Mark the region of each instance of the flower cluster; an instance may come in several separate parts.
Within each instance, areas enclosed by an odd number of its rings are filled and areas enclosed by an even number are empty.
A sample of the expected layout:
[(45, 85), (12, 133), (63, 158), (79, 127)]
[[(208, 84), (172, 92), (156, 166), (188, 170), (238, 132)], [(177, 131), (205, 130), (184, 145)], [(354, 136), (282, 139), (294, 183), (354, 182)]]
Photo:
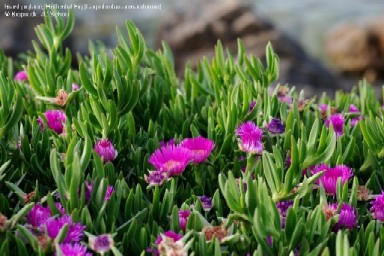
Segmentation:
[[(40, 204), (36, 204), (30, 211), (27, 215), (27, 226), (42, 241), (48, 239), (54, 240), (58, 235), (61, 229), (67, 224), (68, 229), (67, 233), (60, 247), (63, 255), (73, 255), (68, 252), (78, 249), (79, 253), (75, 255), (85, 255), (86, 250), (85, 246), (84, 249), (79, 243), (84, 235), (85, 226), (80, 223), (74, 222), (73, 221), (71, 216), (66, 214), (65, 213), (60, 203), (56, 203), (56, 207), (61, 214), (58, 216), (53, 215), (48, 207), (45, 207)], [(84, 251), (84, 254), (80, 253)]]
[(319, 172), (324, 171), (324, 173), (317, 182), (315, 183), (320, 184), (324, 187), (325, 192), (329, 194), (334, 195), (336, 194), (336, 188), (338, 179), (341, 179), (341, 184), (343, 185), (353, 176), (353, 172), (352, 169), (344, 165), (338, 165), (332, 168), (324, 164), (320, 164), (322, 165), (317, 166), (312, 169), (312, 174), (315, 174)]
[(373, 218), (379, 221), (384, 222), (384, 192), (382, 192), (378, 197), (377, 195), (371, 203), (372, 206), (371, 206), (370, 210), (372, 213)]
[(170, 177), (178, 176), (182, 174), (189, 163), (193, 163), (198, 164), (204, 162), (210, 155), (214, 147), (214, 142), (206, 138), (199, 136), (195, 138), (185, 138), (179, 145), (175, 145), (173, 140), (167, 143), (163, 143), (160, 148), (153, 153), (148, 160), (156, 169), (155, 171), (151, 171), (148, 176), (145, 174), (145, 180), (150, 186), (161, 185)]

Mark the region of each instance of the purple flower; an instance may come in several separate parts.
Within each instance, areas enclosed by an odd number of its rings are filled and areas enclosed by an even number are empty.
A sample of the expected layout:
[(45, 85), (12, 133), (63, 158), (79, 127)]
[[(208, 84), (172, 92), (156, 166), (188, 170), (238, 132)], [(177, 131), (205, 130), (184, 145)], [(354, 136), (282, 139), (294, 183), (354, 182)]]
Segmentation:
[[(60, 244), (59, 247), (63, 256), (92, 256), (92, 254), (87, 252), (87, 248), (81, 244), (79, 243), (62, 243), (64, 244)], [(55, 255), (59, 255), (60, 254), (55, 253)]]
[(248, 121), (248, 122), (241, 124), (236, 130), (236, 135), (239, 136), (239, 149), (247, 153), (255, 154), (259, 155), (262, 153), (263, 149), (263, 145), (261, 140), (262, 138), (263, 131), (259, 128), (252, 121)]
[(75, 91), (79, 89), (80, 87), (78, 84), (74, 83), (72, 83), (72, 91)]
[(63, 242), (66, 243), (74, 242), (78, 242), (82, 239), (83, 235), (83, 231), (85, 230), (85, 226), (81, 225), (81, 223), (73, 223), (70, 215), (64, 215), (63, 216), (56, 218), (52, 217), (45, 222), (44, 229), (46, 229), (48, 235), (51, 239), (55, 239), (59, 233), (62, 227), (66, 224), (68, 225), (68, 231), (66, 236)]
[(276, 205), (280, 214), (281, 220), (282, 220), (281, 224), (282, 228), (285, 228), (285, 222), (287, 214), (289, 208), (293, 206), (293, 201), (280, 201), (282, 202), (277, 202)]
[(281, 120), (277, 118), (273, 118), (267, 125), (267, 131), (273, 134), (280, 134), (284, 133), (285, 127)]
[[(94, 182), (85, 181), (85, 201), (88, 202), (90, 200), (93, 189)], [(110, 185), (108, 185), (107, 188), (104, 198), (104, 202), (107, 202), (110, 198), (112, 194), (114, 191), (114, 187)]]
[(160, 171), (168, 173), (169, 176), (176, 176), (181, 174), (192, 159), (192, 152), (186, 148), (180, 146), (170, 145), (165, 146), (161, 147), (154, 152), (150, 157), (148, 161)]
[(117, 154), (118, 154), (113, 145), (108, 139), (109, 138), (104, 138), (106, 139), (99, 140), (94, 147), (94, 149), (98, 155), (102, 158), (103, 158), (103, 162), (105, 163), (113, 161), (117, 156)]
[(174, 232), (169, 230), (170, 231), (167, 231), (163, 234), (158, 235), (158, 236), (155, 242), (156, 246), (155, 248), (153, 247), (147, 249), (147, 252), (157, 256), (162, 255), (187, 255), (187, 254), (184, 248), (184, 244), (181, 239), (183, 238), (183, 236)]
[[(66, 121), (66, 116), (64, 112), (60, 110), (49, 110), (45, 112), (45, 116), (47, 120), (48, 126), (48, 127), (54, 131), (59, 134), (63, 133), (64, 128), (64, 124)], [(39, 124), (41, 123), (38, 120)]]
[(372, 207), (371, 206), (370, 210), (372, 213), (373, 218), (379, 221), (384, 222), (384, 192), (383, 190), (382, 194), (376, 197), (375, 198), (371, 203)]
[(26, 81), (28, 80), (28, 76), (26, 71), (22, 70), (24, 71), (21, 71), (17, 72), (15, 76), (14, 75), (14, 80), (17, 81)]
[(206, 211), (210, 211), (213, 205), (212, 198), (204, 195), (202, 196), (199, 197), (199, 198), (201, 202), (202, 206), (205, 212)]
[(332, 123), (332, 125), (337, 136), (341, 136), (343, 135), (343, 131), (344, 123), (345, 122), (344, 117), (340, 114), (334, 114), (327, 118), (325, 123), (328, 128)]
[(179, 220), (179, 224), (182, 230), (185, 230), (186, 229), (186, 225), (191, 212), (190, 210), (179, 210), (178, 214)]
[(248, 114), (252, 112), (252, 111), (256, 105), (256, 102), (255, 101), (251, 101), (248, 111)]
[(93, 236), (89, 238), (89, 245), (92, 250), (98, 253), (103, 254), (111, 250), (111, 249), (114, 245), (114, 241), (111, 235), (109, 234), (102, 234), (104, 235), (94, 236), (96, 237)]
[(28, 223), (32, 225), (32, 227), (36, 228), (40, 226), (46, 222), (51, 216), (51, 212), (49, 208), (48, 207), (44, 207), (40, 204), (37, 204), (33, 206), (33, 207), (27, 215), (27, 219)]
[(328, 104), (319, 104), (318, 108), (320, 112), (320, 113), (324, 113), (325, 114), (328, 110), (329, 107)]
[[(357, 213), (353, 207), (345, 203), (343, 203), (339, 213), (339, 219), (338, 221), (333, 228), (334, 231), (337, 231), (342, 228), (352, 229), (357, 226)], [(338, 207), (338, 203), (333, 203), (335, 204), (330, 204), (322, 210), (324, 210), (328, 212), (336, 212), (336, 211)]]
[(338, 179), (341, 178), (341, 182), (343, 186), (353, 175), (353, 173), (352, 169), (344, 165), (338, 165), (333, 168), (329, 167), (325, 165), (319, 165), (321, 166), (315, 168), (312, 172), (312, 174), (318, 173), (319, 172), (325, 170), (324, 174), (322, 175), (318, 181), (316, 181), (316, 184), (322, 184), (325, 190), (325, 192), (334, 195), (336, 194), (336, 187)]
[(211, 152), (214, 147), (214, 142), (206, 138), (204, 138), (200, 136), (199, 136), (195, 138), (188, 138), (183, 140), (180, 144), (180, 146), (186, 148), (192, 152), (192, 159), (194, 163), (199, 163), (203, 162), (208, 158), (211, 153)]
[[(349, 108), (349, 112), (352, 113), (360, 113), (359, 109), (354, 105), (352, 103)], [(351, 126), (355, 126), (360, 119), (361, 119), (361, 116), (357, 116), (359, 117), (355, 117), (351, 119)]]
[(154, 186), (158, 185), (159, 186), (163, 184), (168, 178), (168, 173), (160, 171), (150, 171), (148, 176), (146, 175), (144, 175), (145, 182), (146, 181), (149, 185), (150, 186)]

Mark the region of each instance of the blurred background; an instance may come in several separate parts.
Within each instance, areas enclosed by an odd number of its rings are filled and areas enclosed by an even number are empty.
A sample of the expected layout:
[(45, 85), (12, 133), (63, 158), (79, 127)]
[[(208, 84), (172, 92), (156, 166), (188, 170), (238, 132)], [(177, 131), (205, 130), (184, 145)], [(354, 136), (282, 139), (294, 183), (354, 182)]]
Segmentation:
[[(235, 54), (237, 37), (243, 39), (248, 52), (263, 58), (266, 44), (270, 41), (281, 60), (279, 83), (292, 85), (304, 89), (309, 96), (325, 91), (332, 95), (335, 89), (349, 90), (362, 77), (377, 86), (383, 84), (384, 74), (384, 0), (378, 0), (237, 0), (198, 0), (194, 1), (186, 0), (78, 0), (74, 1), (52, 0), (0, 0), (0, 46), (9, 56), (16, 57), (21, 52), (31, 48), (30, 39), (36, 39), (33, 27), (42, 22), (41, 11), (37, 9), (40, 5), (51, 4), (63, 5), (61, 12), (66, 13), (65, 8), (72, 4), (77, 17), (74, 32), (66, 44), (75, 52), (86, 54), (89, 40), (99, 40), (112, 49), (116, 44), (116, 26), (123, 28), (126, 19), (132, 19), (143, 33), (148, 44), (155, 48), (161, 47), (161, 40), (167, 41), (174, 53), (177, 73), (181, 76), (185, 65), (188, 61), (193, 64), (203, 56), (212, 56), (215, 43), (219, 39)], [(21, 17), (15, 13), (31, 13), (35, 7), (37, 17)], [(31, 10), (21, 10), (21, 5), (31, 5)]]

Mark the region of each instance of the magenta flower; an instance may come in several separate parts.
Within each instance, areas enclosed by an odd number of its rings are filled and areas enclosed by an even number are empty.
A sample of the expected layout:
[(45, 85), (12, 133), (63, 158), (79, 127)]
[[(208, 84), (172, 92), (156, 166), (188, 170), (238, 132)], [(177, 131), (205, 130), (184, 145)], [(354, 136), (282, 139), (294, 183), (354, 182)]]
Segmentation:
[(276, 118), (272, 118), (272, 120), (267, 124), (267, 128), (268, 132), (272, 133), (273, 134), (280, 134), (284, 133), (285, 129), (285, 127), (283, 123), (282, 123), (280, 119)]
[(336, 194), (336, 187), (338, 179), (340, 178), (341, 180), (342, 185), (343, 185), (353, 176), (353, 172), (352, 169), (344, 165), (338, 165), (333, 168), (329, 167), (325, 165), (319, 165), (321, 166), (315, 168), (312, 172), (312, 174), (318, 173), (319, 172), (325, 170), (324, 174), (322, 175), (318, 181), (316, 181), (316, 184), (322, 184), (325, 190), (325, 192), (334, 195)]
[(263, 149), (263, 145), (261, 140), (262, 138), (263, 132), (260, 128), (256, 126), (256, 124), (251, 121), (242, 124), (236, 129), (236, 133), (239, 137), (239, 149), (247, 153), (255, 154), (259, 155), (262, 153)]
[[(64, 243), (59, 245), (60, 251), (61, 251), (61, 255), (66, 256), (92, 256), (92, 254), (87, 252), (87, 248), (81, 244), (79, 243)], [(56, 256), (60, 254), (55, 253)]]
[(109, 140), (108, 138), (104, 138), (106, 139), (99, 140), (94, 147), (94, 149), (98, 155), (102, 158), (103, 158), (103, 162), (105, 163), (113, 161), (117, 157), (118, 153), (115, 149), (113, 145)]
[(77, 91), (80, 87), (78, 84), (74, 83), (72, 83), (72, 91)]
[(199, 198), (201, 202), (202, 206), (205, 212), (206, 211), (210, 211), (213, 205), (212, 198), (204, 195), (202, 196), (199, 197)]
[(372, 207), (371, 206), (370, 210), (372, 213), (373, 218), (379, 221), (384, 222), (384, 192), (383, 190), (382, 194), (376, 197), (375, 198), (371, 203)]
[(281, 224), (282, 228), (285, 228), (285, 222), (288, 210), (290, 208), (293, 206), (293, 201), (281, 201), (276, 203), (276, 207), (277, 207), (280, 214), (281, 220)]
[[(343, 203), (339, 213), (339, 219), (338, 221), (333, 228), (334, 231), (338, 231), (342, 228), (352, 229), (357, 226), (357, 213), (353, 207), (345, 203)], [(338, 203), (333, 203), (335, 204), (330, 204), (322, 210), (324, 210), (328, 212), (336, 212), (336, 211), (338, 207)]]
[(149, 185), (150, 186), (154, 186), (158, 185), (159, 186), (163, 184), (168, 178), (168, 174), (167, 172), (157, 171), (150, 171), (148, 176), (146, 175), (144, 175), (145, 182), (146, 181)]
[[(49, 110), (45, 112), (45, 116), (47, 120), (48, 126), (48, 127), (54, 131), (58, 134), (64, 133), (63, 132), (64, 128), (64, 124), (66, 121), (66, 116), (64, 112), (60, 110)], [(38, 119), (39, 125), (40, 123), (40, 128), (42, 127), (40, 122)]]
[(181, 174), (192, 159), (192, 152), (186, 148), (180, 146), (170, 145), (165, 146), (161, 147), (154, 152), (150, 157), (148, 161), (159, 171), (168, 173), (169, 176), (176, 176)]
[(55, 205), (55, 206), (60, 213), (60, 214), (64, 215), (66, 213), (64, 208), (62, 204), (60, 202), (56, 202)]
[(186, 229), (186, 225), (191, 212), (190, 210), (179, 210), (178, 214), (179, 218), (179, 224), (182, 230), (185, 230)]
[(340, 114), (334, 114), (327, 118), (325, 123), (328, 128), (332, 123), (332, 125), (337, 136), (342, 136), (343, 134), (343, 129), (345, 120), (343, 116)]
[(199, 163), (203, 162), (208, 158), (211, 153), (211, 152), (214, 147), (214, 142), (206, 138), (204, 138), (200, 136), (199, 136), (195, 138), (188, 138), (183, 140), (180, 144), (180, 146), (186, 148), (192, 152), (192, 159), (194, 163)]
[(22, 70), (24, 71), (21, 71), (17, 72), (15, 76), (14, 75), (14, 80), (17, 81), (26, 81), (28, 80), (28, 76), (26, 71)]
[(104, 235), (93, 236), (89, 238), (89, 245), (91, 249), (97, 253), (103, 254), (111, 250), (111, 249), (114, 245), (114, 241), (111, 235), (109, 234), (102, 234)]
[(80, 224), (82, 223), (73, 223), (70, 215), (63, 215), (63, 216), (56, 218), (51, 217), (51, 218), (46, 221), (44, 227), (43, 231), (44, 230), (46, 229), (48, 235), (51, 239), (55, 239), (59, 233), (62, 227), (66, 224), (68, 225), (68, 231), (66, 236), (64, 240), (64, 243), (76, 242), (79, 242), (82, 238), (84, 234), (83, 233), (86, 227), (82, 225)]
[(40, 226), (46, 222), (51, 216), (51, 212), (49, 208), (50, 207), (44, 207), (40, 204), (37, 204), (33, 206), (33, 207), (27, 215), (27, 219), (28, 223), (32, 225), (33, 228), (36, 228)]
[[(359, 109), (354, 105), (352, 103), (349, 108), (349, 112), (352, 113), (360, 113)], [(360, 119), (361, 119), (361, 116), (357, 116), (359, 117), (355, 117), (351, 119), (351, 126), (355, 126)]]

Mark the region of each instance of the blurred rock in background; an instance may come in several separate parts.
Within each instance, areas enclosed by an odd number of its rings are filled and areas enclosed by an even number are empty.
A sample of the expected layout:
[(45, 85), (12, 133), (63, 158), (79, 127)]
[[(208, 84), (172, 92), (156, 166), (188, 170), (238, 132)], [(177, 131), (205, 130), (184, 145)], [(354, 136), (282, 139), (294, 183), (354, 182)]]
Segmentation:
[[(204, 56), (210, 58), (214, 56), (214, 47), (218, 39), (222, 42), (223, 46), (229, 48), (233, 54), (236, 54), (237, 48), (237, 38), (241, 38), (244, 42), (247, 54), (252, 54), (263, 59), (265, 58), (265, 49), (268, 42), (271, 42), (275, 51), (278, 55), (281, 61), (279, 82), (292, 84), (300, 88), (306, 88), (306, 91), (309, 95), (318, 94), (325, 90), (334, 90), (338, 88), (337, 78), (312, 57), (308, 56), (298, 43), (277, 29), (270, 23), (258, 17), (252, 9), (246, 5), (240, 4), (236, 1), (221, 1), (208, 4), (197, 5), (186, 10), (176, 11), (165, 17), (162, 25), (160, 28), (156, 46), (161, 48), (161, 40), (167, 41), (174, 53), (177, 73), (182, 76), (185, 65), (189, 62), (193, 65)], [(321, 91), (315, 89), (320, 87)]]
[(337, 70), (347, 74), (366, 77), (368, 81), (373, 82), (384, 78), (384, 16), (368, 22), (361, 23), (353, 22), (343, 23), (330, 30), (326, 39), (326, 53), (331, 65)]

